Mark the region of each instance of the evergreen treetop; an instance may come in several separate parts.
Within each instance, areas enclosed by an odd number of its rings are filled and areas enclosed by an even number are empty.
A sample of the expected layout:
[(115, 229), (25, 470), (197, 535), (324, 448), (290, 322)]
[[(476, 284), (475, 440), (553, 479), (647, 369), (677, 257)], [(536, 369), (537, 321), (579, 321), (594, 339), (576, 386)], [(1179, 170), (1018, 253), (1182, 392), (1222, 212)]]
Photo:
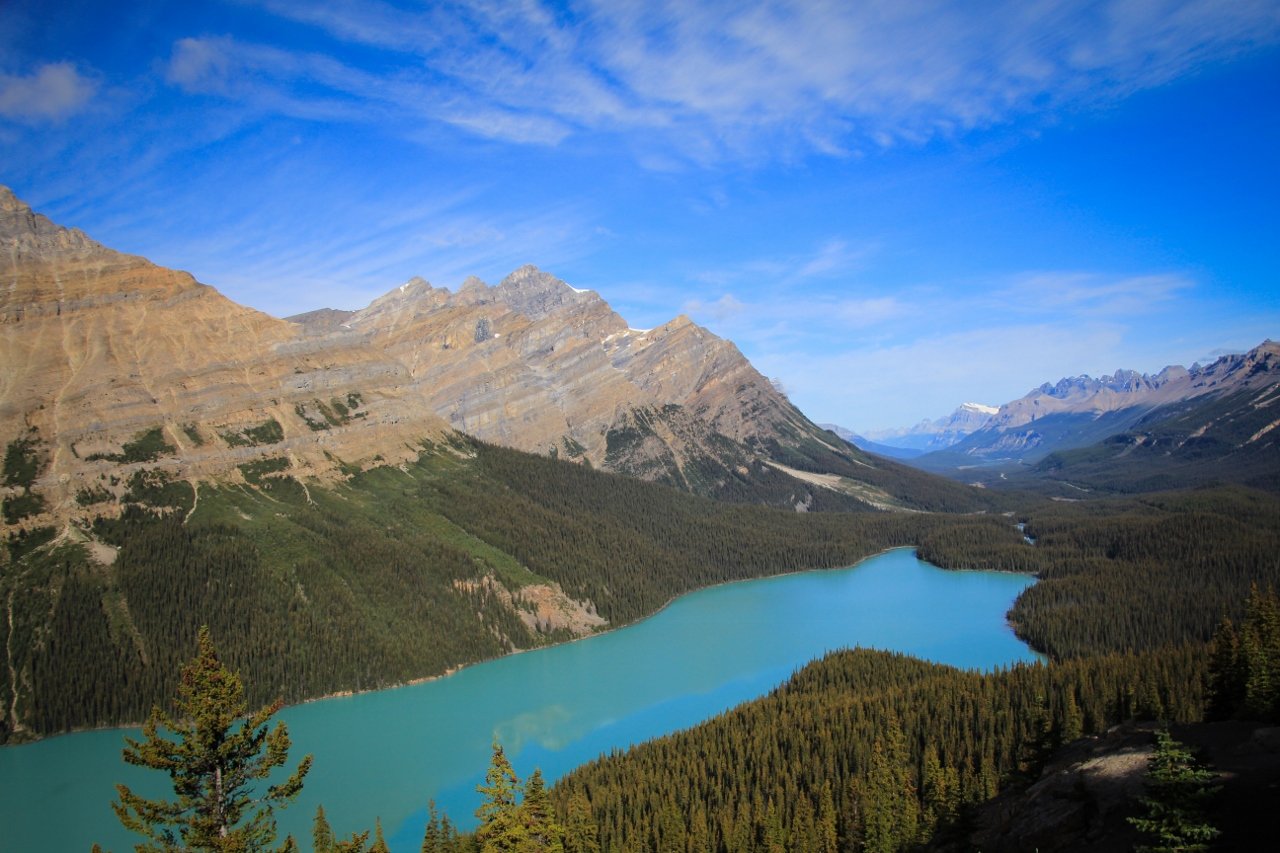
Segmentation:
[[(277, 837), (273, 809), (287, 805), (299, 794), (313, 758), (305, 756), (291, 775), (280, 784), (266, 785), (268, 774), (286, 763), (291, 742), (283, 722), (269, 729), (269, 719), (282, 707), (279, 700), (249, 714), (240, 677), (222, 664), (206, 626), (198, 631), (196, 657), (182, 669), (173, 715), (155, 706), (144, 726), (142, 739), (127, 738), (123, 758), (130, 764), (168, 772), (173, 784), (176, 800), (146, 799), (122, 784), (116, 786), (119, 800), (111, 806), (124, 826), (150, 840), (135, 847), (141, 853), (179, 848), (198, 851), (255, 851), (268, 849)], [(162, 728), (176, 735), (176, 741), (161, 735)], [(294, 849), (291, 837), (281, 849)]]

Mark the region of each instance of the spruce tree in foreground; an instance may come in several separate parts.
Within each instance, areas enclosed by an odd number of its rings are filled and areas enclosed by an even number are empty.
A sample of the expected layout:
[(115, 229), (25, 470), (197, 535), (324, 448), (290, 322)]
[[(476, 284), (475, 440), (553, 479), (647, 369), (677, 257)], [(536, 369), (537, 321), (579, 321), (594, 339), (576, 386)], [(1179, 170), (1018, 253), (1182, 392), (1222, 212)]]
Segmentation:
[(520, 783), (500, 744), (495, 739), (490, 767), (486, 775), (485, 784), (476, 788), (485, 798), (475, 813), (480, 822), (475, 834), (475, 840), (483, 853), (500, 853), (519, 850), (528, 837), (520, 818), (518, 799)]
[(1210, 844), (1221, 832), (1209, 822), (1206, 814), (1208, 803), (1216, 793), (1215, 774), (1201, 766), (1185, 745), (1172, 738), (1167, 730), (1157, 731), (1157, 747), (1150, 764), (1146, 780), (1148, 796), (1142, 799), (1147, 815), (1127, 819), (1148, 837), (1152, 843), (1136, 846), (1137, 853), (1199, 853), (1210, 849)]
[[(282, 706), (279, 700), (249, 715), (240, 678), (221, 663), (206, 626), (199, 630), (197, 656), (182, 669), (174, 716), (155, 707), (143, 728), (143, 740), (126, 738), (125, 762), (162, 771), (171, 776), (176, 800), (144, 799), (122, 784), (116, 786), (120, 802), (111, 804), (123, 826), (149, 839), (135, 848), (140, 853), (164, 853), (175, 849), (244, 853), (269, 849), (276, 839), (275, 807), (284, 807), (298, 795), (313, 758), (306, 756), (286, 781), (267, 787), (265, 780), (272, 770), (285, 764), (291, 743), (283, 722), (269, 730), (268, 721)], [(297, 850), (291, 836), (279, 850)], [(175, 741), (161, 735), (161, 727), (177, 736)]]

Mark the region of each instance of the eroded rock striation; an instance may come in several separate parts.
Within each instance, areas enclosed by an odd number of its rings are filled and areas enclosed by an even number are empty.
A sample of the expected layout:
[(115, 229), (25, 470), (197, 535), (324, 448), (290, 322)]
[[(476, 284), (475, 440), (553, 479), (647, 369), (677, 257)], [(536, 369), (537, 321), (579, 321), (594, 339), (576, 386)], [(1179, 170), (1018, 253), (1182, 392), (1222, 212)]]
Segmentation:
[(828, 440), (757, 371), (733, 345), (681, 316), (653, 330), (634, 330), (594, 292), (575, 288), (535, 267), (526, 265), (493, 287), (471, 277), (455, 294), (415, 278), (352, 315), (341, 327), (365, 335), (373, 347), (403, 363), (412, 378), (408, 390), (459, 430), (493, 442), (533, 452), (583, 460), (597, 466), (688, 486), (690, 462), (714, 458), (725, 462), (752, 457), (770, 441)]
[(809, 506), (811, 486), (779, 473), (769, 462), (822, 471), (823, 458), (846, 468), (867, 464), (855, 450), (811, 423), (731, 344), (681, 316), (653, 330), (633, 329), (596, 293), (574, 287), (529, 265), (492, 286), (471, 277), (455, 293), (414, 278), (357, 312), (322, 309), (284, 321), (237, 304), (187, 274), (103, 247), (78, 230), (60, 227), (0, 187), (0, 438), (15, 458), (0, 490), (10, 497), (5, 524), (20, 528), (111, 512), (140, 470), (159, 481), (241, 480), (250, 476), (340, 477), (354, 465), (393, 464), (458, 430), (498, 444), (581, 462), (705, 493), (743, 492), (766, 480), (780, 501)]
[(139, 468), (159, 470), (168, 479), (237, 478), (240, 465), (267, 457), (281, 457), (304, 474), (326, 475), (339, 464), (411, 456), (416, 442), (449, 432), (446, 424), (405, 400), (399, 391), (409, 376), (404, 366), (353, 337), (312, 338), (299, 326), (239, 305), (186, 274), (105, 248), (76, 230), (58, 227), (0, 187), (0, 419), (0, 436), (8, 448), (18, 441), (35, 462), (35, 478), (8, 473), (7, 489), (34, 489), (43, 497), (44, 511), (56, 517), (85, 511), (75, 500), (79, 493), (117, 490)]

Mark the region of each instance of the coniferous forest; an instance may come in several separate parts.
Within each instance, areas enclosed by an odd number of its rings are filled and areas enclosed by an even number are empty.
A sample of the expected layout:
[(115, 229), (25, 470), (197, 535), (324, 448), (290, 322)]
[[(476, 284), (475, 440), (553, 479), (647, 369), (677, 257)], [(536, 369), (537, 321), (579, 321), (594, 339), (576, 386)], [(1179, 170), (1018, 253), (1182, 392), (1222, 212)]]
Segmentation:
[[(816, 567), (843, 566), (884, 548), (913, 544), (921, 557), (944, 567), (1029, 572), (1039, 576), (1009, 612), (1018, 633), (1052, 662), (988, 674), (965, 672), (887, 653), (848, 650), (816, 661), (772, 694), (695, 728), (583, 766), (544, 793), (540, 776), (533, 785), (538, 809), (552, 809), (555, 842), (571, 850), (570, 824), (600, 850), (754, 851), (901, 850), (963, 837), (972, 806), (1033, 777), (1054, 748), (1132, 718), (1187, 722), (1272, 706), (1274, 695), (1257, 686), (1275, 674), (1274, 606), (1256, 590), (1280, 586), (1280, 500), (1266, 492), (1229, 488), (1072, 503), (1001, 494), (980, 513), (793, 512), (744, 504), (718, 503), (667, 488), (463, 439), (449, 447), (427, 447), (415, 465), (354, 472), (338, 487), (307, 486), (288, 477), (287, 464), (258, 466), (240, 487), (190, 486), (138, 478), (119, 518), (100, 521), (93, 533), (120, 548), (112, 567), (92, 563), (80, 543), (28, 536), (9, 540), (3, 591), (13, 611), (10, 646), (15, 678), (0, 667), (7, 738), (140, 718), (172, 694), (202, 624), (208, 624), (231, 668), (243, 676), (249, 704), (384, 686), (570, 636), (518, 618), (519, 589), (552, 582), (616, 626), (645, 616), (679, 593), (709, 584)], [(441, 849), (501, 849), (479, 837), (459, 836), (443, 815), (434, 827)]]

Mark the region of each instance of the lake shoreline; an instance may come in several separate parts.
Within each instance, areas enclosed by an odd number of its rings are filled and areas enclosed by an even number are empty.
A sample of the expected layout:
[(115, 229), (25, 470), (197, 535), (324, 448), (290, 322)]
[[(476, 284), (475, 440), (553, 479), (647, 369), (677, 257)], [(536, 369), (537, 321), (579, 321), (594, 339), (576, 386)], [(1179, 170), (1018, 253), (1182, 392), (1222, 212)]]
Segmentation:
[[(918, 551), (917, 545), (901, 545), (886, 548), (864, 555), (851, 564), (795, 570), (723, 581), (685, 591), (673, 596), (652, 612), (632, 621), (623, 623), (586, 635), (526, 649), (516, 649), (501, 655), (452, 666), (444, 672), (400, 681), (378, 687), (339, 690), (287, 703), (281, 710), (328, 700), (354, 697), (415, 686), (447, 678), (470, 668), (519, 655), (581, 642), (641, 624), (660, 615), (675, 603), (686, 596), (735, 584), (789, 577), (811, 573), (853, 569), (873, 559), (898, 550)], [(136, 721), (75, 728), (50, 734), (10, 741), (0, 746), (0, 750), (28, 745), (69, 735), (91, 732), (125, 731), (141, 728), (146, 721)], [(994, 571), (987, 569), (951, 568), (930, 563), (943, 571), (960, 573)], [(1014, 628), (1015, 636), (1039, 655), (1045, 654), (1018, 635)], [(1017, 574), (1037, 578), (1034, 574), (1015, 572), (1002, 572), (1002, 574)], [(1006, 626), (1014, 627), (1006, 618)]]

